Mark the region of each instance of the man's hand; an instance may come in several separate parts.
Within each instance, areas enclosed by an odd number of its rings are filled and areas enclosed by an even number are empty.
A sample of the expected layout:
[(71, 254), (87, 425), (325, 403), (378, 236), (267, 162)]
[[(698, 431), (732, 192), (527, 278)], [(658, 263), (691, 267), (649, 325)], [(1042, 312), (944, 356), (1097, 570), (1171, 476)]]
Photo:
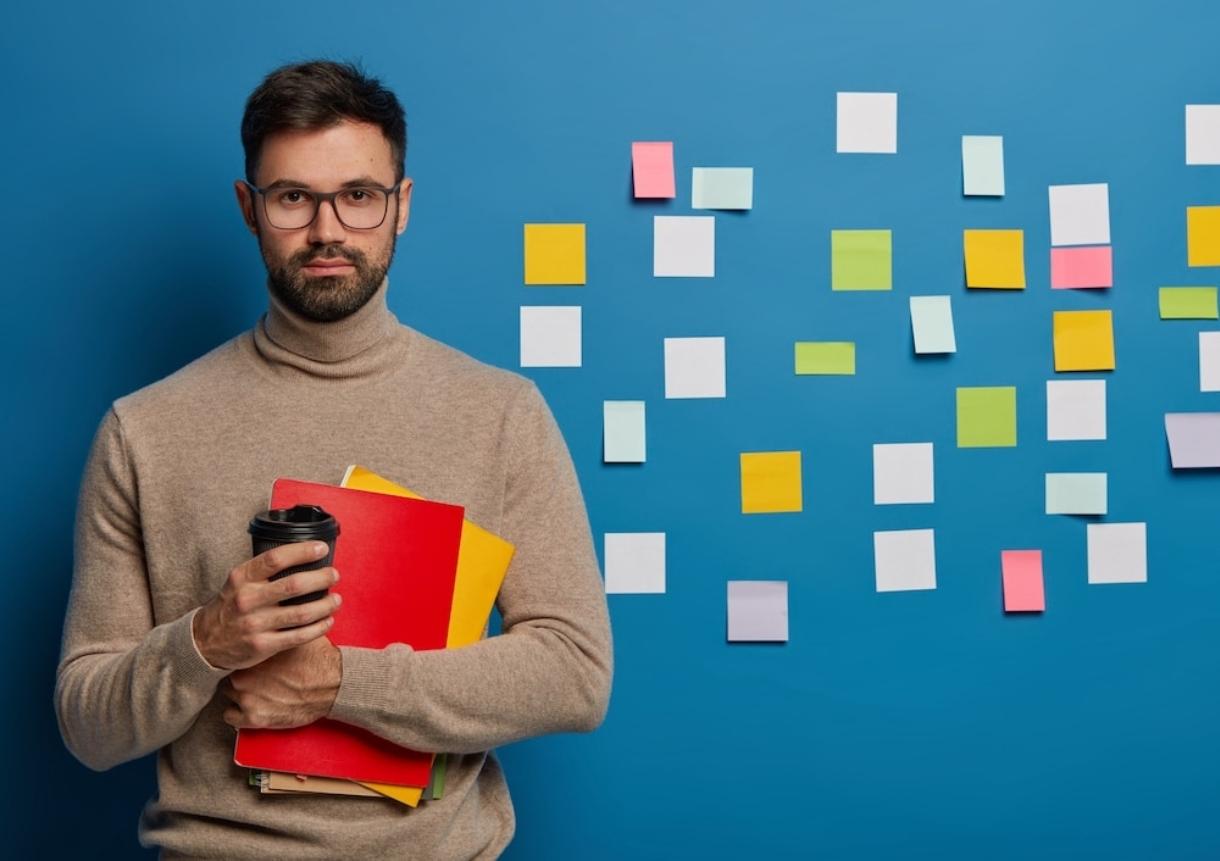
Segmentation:
[(340, 578), (333, 566), (298, 572), (270, 582), (269, 577), (284, 569), (315, 561), (327, 552), (327, 544), (319, 542), (299, 542), (279, 546), (252, 558), (232, 570), (219, 594), (194, 615), (192, 630), (199, 651), (211, 666), (226, 669), (243, 669), (263, 662), (272, 656), (322, 637), (331, 626), (333, 614), (341, 602), (340, 595), (332, 594), (304, 604), (278, 607), (279, 600), (328, 588)]
[(326, 637), (320, 637), (310, 642), (279, 653), (254, 667), (233, 672), (221, 685), (220, 690), (234, 705), (226, 709), (223, 715), (224, 722), (236, 727), (285, 729), (305, 725), (328, 715), (337, 695), (342, 677), (341, 653)]

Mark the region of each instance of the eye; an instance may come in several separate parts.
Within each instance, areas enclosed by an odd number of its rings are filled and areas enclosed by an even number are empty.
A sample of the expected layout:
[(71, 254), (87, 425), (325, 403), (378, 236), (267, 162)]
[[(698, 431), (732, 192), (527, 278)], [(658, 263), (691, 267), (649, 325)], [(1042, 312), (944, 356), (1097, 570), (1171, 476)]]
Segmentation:
[(281, 205), (288, 206), (293, 206), (302, 204), (310, 199), (309, 195), (297, 189), (287, 189), (277, 194), (276, 198), (276, 202)]
[(363, 207), (368, 205), (378, 199), (378, 193), (375, 189), (359, 188), (347, 189), (343, 194), (344, 201), (351, 205)]

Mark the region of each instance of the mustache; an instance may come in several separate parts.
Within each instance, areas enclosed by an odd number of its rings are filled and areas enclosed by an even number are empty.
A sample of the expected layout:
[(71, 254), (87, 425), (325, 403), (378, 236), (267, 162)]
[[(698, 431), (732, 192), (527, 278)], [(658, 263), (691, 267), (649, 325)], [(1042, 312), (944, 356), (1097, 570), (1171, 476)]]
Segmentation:
[(336, 246), (326, 246), (319, 249), (307, 249), (292, 256), (290, 263), (297, 268), (301, 268), (312, 263), (317, 260), (343, 258), (359, 268), (364, 262), (364, 257), (362, 253), (353, 249), (347, 249)]

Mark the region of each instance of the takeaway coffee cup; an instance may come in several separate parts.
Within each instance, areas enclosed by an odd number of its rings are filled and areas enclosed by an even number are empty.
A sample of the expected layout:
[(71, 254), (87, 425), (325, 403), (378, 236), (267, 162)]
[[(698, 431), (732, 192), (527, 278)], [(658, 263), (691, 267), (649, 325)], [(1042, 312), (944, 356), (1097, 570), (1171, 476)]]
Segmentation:
[[(253, 553), (256, 556), (280, 545), (308, 541), (325, 541), (328, 546), (328, 553), (316, 561), (284, 569), (271, 576), (269, 580), (275, 580), (297, 572), (322, 568), (333, 564), (336, 542), (340, 531), (338, 521), (320, 506), (304, 504), (299, 504), (291, 508), (283, 509), (273, 509), (258, 514), (250, 521), (248, 530), (252, 537)], [(279, 605), (292, 605), (305, 603), (319, 599), (328, 593), (328, 588), (318, 591), (281, 600)]]

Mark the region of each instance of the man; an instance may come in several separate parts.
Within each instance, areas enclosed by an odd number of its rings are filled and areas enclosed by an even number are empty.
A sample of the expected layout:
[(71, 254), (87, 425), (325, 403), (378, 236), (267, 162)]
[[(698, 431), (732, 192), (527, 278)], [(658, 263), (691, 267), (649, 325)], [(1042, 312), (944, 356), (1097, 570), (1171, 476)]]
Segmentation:
[[(169, 376), (117, 401), (101, 420), (83, 476), (77, 512), (75, 567), (55, 696), (61, 732), (72, 753), (98, 771), (158, 750), (158, 795), (145, 806), (139, 829), (141, 844), (160, 847), (164, 858), (480, 858), (497, 856), (511, 839), (516, 818), (492, 747), (543, 733), (594, 730), (604, 718), (613, 670), (606, 602), (579, 487), (563, 438), (534, 384), (520, 376), (482, 364), (399, 323), (386, 305), (387, 270), (408, 218), (412, 181), (404, 176), (405, 120), (396, 96), (349, 65), (312, 61), (275, 70), (249, 97), (242, 125), (247, 181), (236, 183), (237, 202), (266, 262), (271, 306), (256, 326)], [(339, 603), (330, 596), (294, 607), (278, 601), (330, 585), (340, 573), (329, 567), (269, 581), (276, 572), (312, 559), (312, 543), (281, 547), (251, 560), (246, 523), (266, 504), (272, 481), (281, 475), (336, 484), (348, 463), (364, 464), (430, 498), (463, 504), (468, 518), (514, 542), (517, 550), (498, 598), (504, 633), (463, 649), (417, 652), (402, 644), (379, 650), (333, 646), (324, 636)], [(232, 761), (235, 727), (296, 727), (325, 716), (351, 724), (414, 750), (450, 753), (445, 796), (410, 811), (388, 800), (330, 796), (261, 796)]]

